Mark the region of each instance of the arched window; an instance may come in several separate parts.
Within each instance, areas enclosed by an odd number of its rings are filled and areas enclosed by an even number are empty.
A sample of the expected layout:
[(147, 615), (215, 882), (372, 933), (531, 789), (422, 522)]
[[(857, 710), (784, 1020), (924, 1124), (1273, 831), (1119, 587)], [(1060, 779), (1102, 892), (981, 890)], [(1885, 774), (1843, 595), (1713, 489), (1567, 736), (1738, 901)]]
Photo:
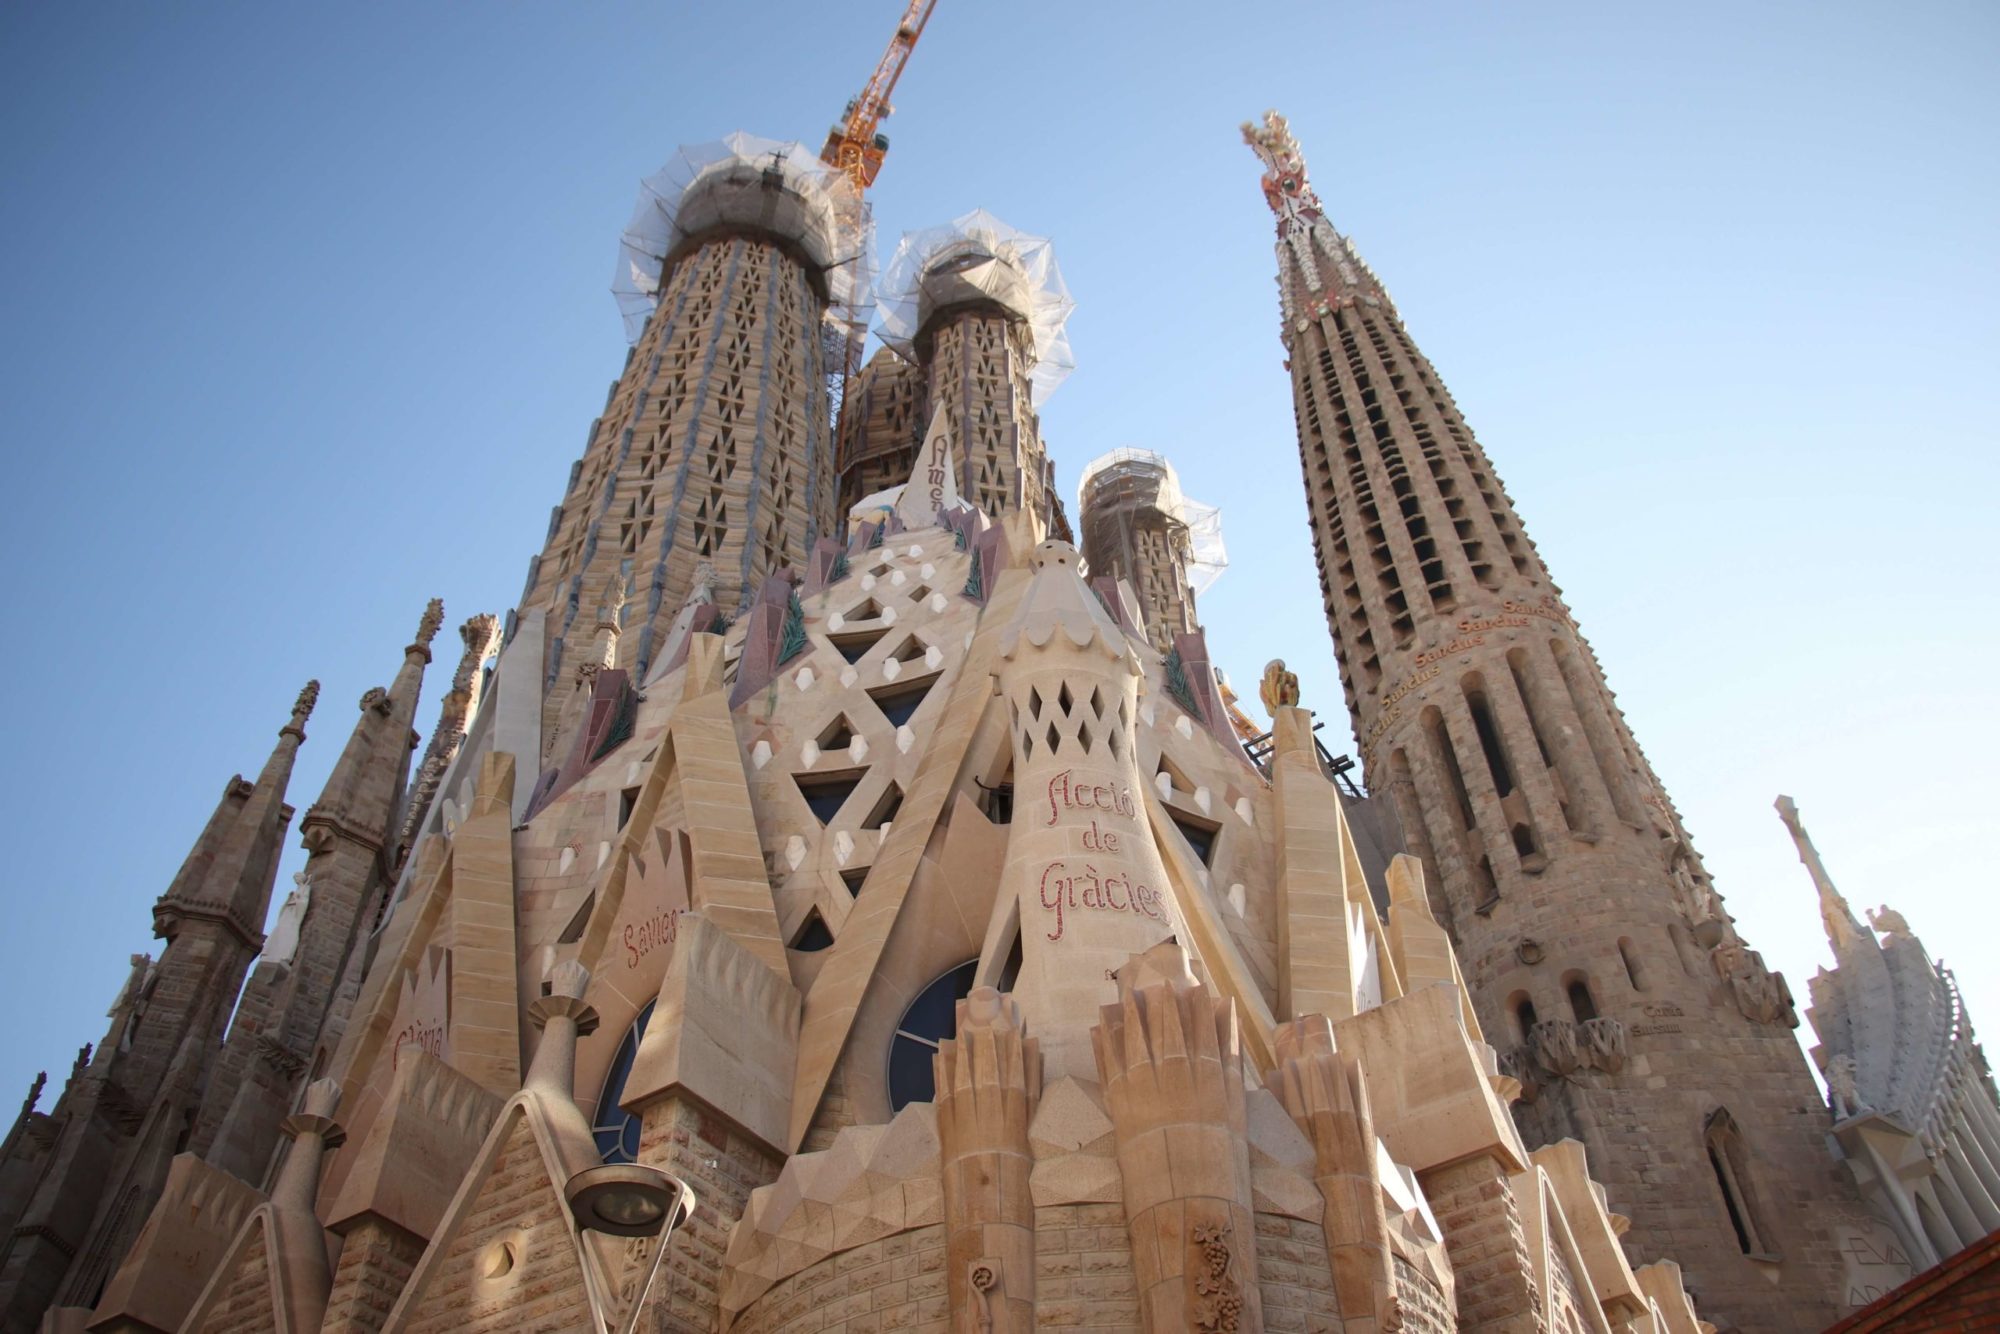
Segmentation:
[(606, 1164), (635, 1163), (640, 1144), (641, 1118), (636, 1114), (625, 1111), (619, 1104), (641, 1040), (654, 1009), (654, 1002), (649, 1002), (640, 1012), (618, 1047), (607, 1073), (598, 1102), (593, 1133), (601, 1159)]
[(929, 984), (908, 1007), (891, 1043), (888, 1065), (888, 1083), (892, 1110), (899, 1111), (910, 1102), (929, 1102), (935, 1097), (933, 1057), (941, 1042), (955, 1035), (957, 1002), (967, 996), (974, 985), (978, 963), (976, 959), (954, 967)]
[(1533, 1002), (1523, 993), (1517, 993), (1511, 1004), (1519, 1029), (1522, 1042), (1529, 1041), (1538, 1018)]
[(1597, 1018), (1598, 1011), (1587, 979), (1580, 974), (1575, 974), (1566, 979), (1565, 985), (1567, 997), (1575, 1020), (1580, 1024)]
[(1635, 991), (1643, 992), (1648, 989), (1646, 971), (1637, 956), (1633, 942), (1630, 938), (1621, 938), (1618, 942), (1618, 949), (1630, 982)]
[(1750, 1173), (1747, 1149), (1737, 1125), (1726, 1109), (1718, 1109), (1709, 1119), (1706, 1131), (1706, 1150), (1732, 1229), (1743, 1253), (1761, 1258), (1774, 1258), (1775, 1249), (1762, 1225), (1757, 1195)]

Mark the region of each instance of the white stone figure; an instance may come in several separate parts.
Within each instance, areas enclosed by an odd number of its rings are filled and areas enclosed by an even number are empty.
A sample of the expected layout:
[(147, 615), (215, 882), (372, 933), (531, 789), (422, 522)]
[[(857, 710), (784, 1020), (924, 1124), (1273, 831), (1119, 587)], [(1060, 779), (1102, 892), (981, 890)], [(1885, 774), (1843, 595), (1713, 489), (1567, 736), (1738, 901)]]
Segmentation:
[(1833, 1057), (1826, 1068), (1825, 1075), (1835, 1121), (1845, 1121), (1863, 1110), (1857, 1081), (1858, 1061), (1853, 1055), (1841, 1054)]
[(298, 946), (303, 919), (309, 906), (312, 886), (308, 875), (301, 871), (293, 874), (294, 888), (281, 906), (277, 920), (267, 938), (262, 955), (262, 961), (290, 964)]

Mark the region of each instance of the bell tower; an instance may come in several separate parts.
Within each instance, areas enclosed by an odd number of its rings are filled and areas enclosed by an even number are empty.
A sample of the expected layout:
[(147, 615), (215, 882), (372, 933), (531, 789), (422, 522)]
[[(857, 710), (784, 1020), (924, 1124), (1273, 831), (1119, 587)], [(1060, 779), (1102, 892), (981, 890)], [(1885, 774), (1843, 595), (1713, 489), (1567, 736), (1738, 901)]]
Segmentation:
[(1612, 1209), (1633, 1218), (1624, 1242), (1635, 1264), (1674, 1255), (1708, 1316), (1758, 1330), (1819, 1329), (1834, 1318), (1844, 1227), (1863, 1207), (1824, 1145), (1830, 1123), (1792, 1031), (1798, 1023), (1787, 985), (1741, 940), (1489, 460), (1376, 276), (1326, 217), (1285, 119), (1271, 112), (1243, 134), (1266, 168), (1261, 186), (1276, 219), (1282, 339), (1293, 389), (1302, 473), (1325, 610), (1364, 772), (1373, 793), (1387, 793), (1456, 946), (1481, 1024), (1525, 1089), (1515, 1113), (1530, 1146), (1581, 1138)]
[(591, 660), (601, 609), (619, 599), (618, 666), (644, 676), (704, 562), (713, 567), (715, 600), (732, 612), (769, 573), (802, 563), (817, 536), (831, 529), (835, 496), (827, 379), (829, 312), (848, 312), (866, 297), (852, 184), (802, 146), (735, 134), (720, 143), (686, 149), (646, 182), (623, 239), (615, 289), (634, 347), (551, 518), (544, 549), (531, 563), (521, 606), (523, 615), (542, 614), (546, 651), (542, 735), (553, 749), (577, 671)]

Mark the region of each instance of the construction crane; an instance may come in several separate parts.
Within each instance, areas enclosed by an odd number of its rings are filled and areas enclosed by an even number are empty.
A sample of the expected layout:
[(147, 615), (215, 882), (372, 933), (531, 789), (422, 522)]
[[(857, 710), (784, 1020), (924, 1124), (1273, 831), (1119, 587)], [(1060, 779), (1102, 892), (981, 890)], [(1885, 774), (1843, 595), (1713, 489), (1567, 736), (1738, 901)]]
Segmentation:
[[(830, 130), (821, 154), (822, 161), (846, 174), (854, 186), (853, 215), (843, 220), (857, 229), (866, 227), (868, 215), (865, 193), (879, 173), (890, 142), (878, 127), (893, 110), (889, 99), (935, 7), (937, 0), (909, 0), (901, 21), (862, 93), (848, 103), (842, 118)], [(833, 321), (827, 331), (828, 385), (835, 442), (846, 442), (845, 417), (851, 384), (860, 370), (867, 330), (864, 320)], [(846, 459), (836, 458), (836, 468), (845, 467)]]
[(830, 129), (822, 154), (822, 160), (848, 174), (858, 194), (866, 191), (879, 174), (888, 146), (888, 138), (879, 132), (880, 123), (893, 111), (889, 99), (901, 74), (936, 5), (936, 0), (910, 0), (896, 31), (861, 95), (849, 102), (841, 120)]

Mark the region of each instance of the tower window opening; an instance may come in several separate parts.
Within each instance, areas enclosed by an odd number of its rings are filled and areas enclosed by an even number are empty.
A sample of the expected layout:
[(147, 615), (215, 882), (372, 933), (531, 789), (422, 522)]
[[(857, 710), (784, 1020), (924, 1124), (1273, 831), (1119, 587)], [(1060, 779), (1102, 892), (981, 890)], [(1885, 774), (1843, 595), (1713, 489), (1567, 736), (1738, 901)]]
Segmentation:
[(1635, 991), (1644, 992), (1648, 990), (1645, 971), (1637, 957), (1631, 938), (1621, 938), (1618, 942), (1618, 950), (1631, 986)]
[(1476, 828), (1476, 820), (1469, 796), (1451, 739), (1440, 712), (1434, 707), (1426, 710), (1423, 716), (1423, 726), (1445, 772), (1463, 829), (1470, 830)]
[(1173, 823), (1183, 836), (1203, 866), (1212, 866), (1220, 827), (1204, 823), (1170, 810), (1169, 814)]
[(1641, 824), (1640, 815), (1633, 807), (1630, 795), (1623, 783), (1616, 753), (1603, 734), (1603, 724), (1592, 726), (1593, 713), (1590, 707), (1589, 684), (1576, 657), (1561, 640), (1550, 640), (1550, 646), (1575, 714), (1582, 726), (1585, 738), (1618, 816), (1629, 824)]
[(1514, 782), (1501, 739), (1486, 698), (1481, 678), (1474, 673), (1464, 680), (1464, 696), (1498, 796), (1504, 799), (1513, 791)]
[(889, 632), (885, 628), (876, 628), (858, 632), (828, 635), (829, 640), (848, 663), (855, 663)]
[(641, 789), (635, 786), (621, 790), (617, 828), (622, 830), (628, 824), (633, 813), (640, 795)]
[(1536, 855), (1538, 851), (1531, 831), (1525, 823), (1516, 823), (1511, 828), (1510, 833), (1517, 855), (1524, 859)]
[(1566, 983), (1567, 998), (1575, 1019), (1578, 1023), (1586, 1023), (1598, 1017), (1598, 1011), (1587, 980), (1581, 976), (1573, 976)]
[(1011, 824), (1014, 802), (1013, 769), (1010, 761), (1007, 770), (996, 784), (989, 786), (979, 783), (980, 795), (977, 803), (981, 811), (990, 822), (997, 825)]
[(1475, 912), (1482, 914), (1490, 913), (1499, 903), (1500, 897), (1489, 857), (1482, 854), (1473, 866), (1473, 877), (1477, 893)]
[(1775, 1258), (1775, 1253), (1765, 1240), (1766, 1230), (1760, 1225), (1761, 1211), (1750, 1172), (1747, 1149), (1737, 1124), (1727, 1109), (1718, 1109), (1709, 1119), (1705, 1137), (1707, 1154), (1730, 1224), (1743, 1254), (1764, 1258)]
[(1517, 996), (1512, 1007), (1521, 1039), (1524, 1043), (1531, 1040), (1534, 1027), (1538, 1021), (1536, 1009), (1531, 999), (1523, 994)]

